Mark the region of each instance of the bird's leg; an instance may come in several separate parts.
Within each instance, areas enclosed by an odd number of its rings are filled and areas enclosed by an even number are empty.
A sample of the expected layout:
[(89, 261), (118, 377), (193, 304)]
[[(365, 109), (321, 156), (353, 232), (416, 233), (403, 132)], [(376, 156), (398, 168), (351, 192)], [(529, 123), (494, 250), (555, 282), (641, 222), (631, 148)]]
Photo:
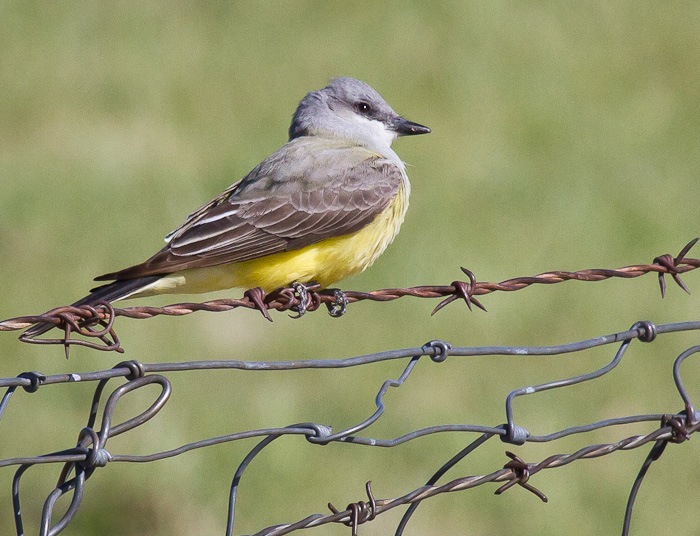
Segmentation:
[(347, 309), (348, 302), (346, 294), (342, 290), (335, 288), (337, 289), (325, 289), (327, 293), (333, 292), (334, 298), (332, 302), (327, 302), (326, 304), (328, 312), (331, 317), (338, 318), (342, 316), (346, 313)]

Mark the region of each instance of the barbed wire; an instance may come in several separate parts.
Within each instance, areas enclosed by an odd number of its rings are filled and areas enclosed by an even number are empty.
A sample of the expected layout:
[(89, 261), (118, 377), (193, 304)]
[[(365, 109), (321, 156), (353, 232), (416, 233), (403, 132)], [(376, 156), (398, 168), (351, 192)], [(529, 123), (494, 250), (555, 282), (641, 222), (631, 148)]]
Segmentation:
[[(340, 359), (315, 359), (284, 361), (207, 360), (164, 363), (145, 363), (135, 360), (124, 361), (109, 369), (88, 372), (47, 375), (28, 371), (11, 378), (0, 378), (0, 388), (7, 388), (0, 402), (0, 420), (18, 387), (31, 394), (55, 384), (97, 382), (85, 426), (78, 431), (76, 446), (40, 456), (0, 459), (0, 467), (18, 466), (11, 485), (16, 534), (25, 534), (19, 493), (22, 476), (35, 465), (62, 464), (57, 485), (44, 502), (39, 529), (40, 535), (59, 534), (74, 519), (82, 500), (86, 481), (102, 467), (112, 463), (144, 463), (182, 455), (193, 450), (250, 438), (262, 438), (236, 469), (230, 488), (226, 535), (233, 534), (236, 499), (242, 475), (255, 457), (273, 441), (286, 436), (302, 436), (314, 446), (335, 443), (390, 448), (424, 437), (445, 433), (467, 433), (480, 435), (450, 459), (423, 486), (391, 499), (376, 499), (368, 481), (365, 492), (368, 500), (351, 503), (342, 511), (329, 503), (330, 513), (315, 513), (295, 522), (275, 525), (263, 529), (255, 535), (276, 536), (331, 523), (345, 523), (356, 536), (360, 524), (371, 522), (375, 517), (400, 506), (408, 507), (394, 534), (400, 536), (420, 502), (444, 494), (497, 482), (496, 495), (518, 485), (546, 502), (548, 497), (531, 483), (531, 478), (544, 469), (557, 468), (581, 460), (652, 445), (631, 490), (624, 517), (623, 534), (628, 534), (636, 494), (651, 464), (661, 456), (668, 445), (683, 442), (700, 428), (700, 414), (695, 408), (680, 376), (681, 362), (700, 351), (700, 346), (692, 346), (674, 360), (673, 378), (684, 407), (681, 411), (658, 414), (618, 416), (537, 436), (515, 422), (514, 403), (517, 398), (598, 379), (618, 366), (634, 340), (651, 343), (660, 335), (700, 330), (700, 321), (658, 325), (642, 320), (628, 330), (567, 344), (541, 347), (511, 346), (455, 347), (444, 341), (431, 341), (421, 347), (399, 349)], [(375, 398), (376, 411), (360, 422), (336, 433), (327, 425), (310, 421), (285, 427), (245, 430), (189, 443), (175, 448), (145, 455), (116, 454), (106, 449), (110, 438), (136, 429), (156, 416), (169, 400), (173, 387), (166, 374), (185, 371), (234, 369), (249, 371), (278, 371), (308, 369), (340, 369), (363, 366), (384, 361), (408, 361), (398, 378), (384, 380)], [(200, 310), (221, 311), (239, 307), (257, 309), (269, 319), (269, 309), (302, 313), (327, 305), (331, 315), (342, 314), (347, 304), (363, 300), (387, 301), (406, 296), (443, 299), (433, 312), (458, 299), (484, 309), (476, 297), (496, 291), (515, 291), (534, 284), (550, 284), (568, 280), (599, 281), (613, 277), (630, 278), (652, 272), (658, 275), (663, 297), (665, 290), (664, 275), (669, 274), (684, 291), (689, 291), (679, 276), (700, 266), (700, 260), (684, 258), (697, 239), (689, 243), (677, 256), (661, 255), (650, 264), (628, 266), (614, 270), (556, 271), (494, 283), (478, 282), (471, 272), (463, 268), (469, 282), (454, 281), (450, 286), (426, 286), (361, 293), (292, 288), (265, 294), (259, 288), (247, 292), (242, 300), (217, 300), (204, 303), (118, 309), (106, 302), (90, 306), (57, 308), (42, 315), (14, 318), (0, 323), (0, 330), (19, 330), (38, 322), (49, 322), (66, 331), (63, 339), (37, 339), (24, 341), (48, 344), (80, 344), (101, 349), (122, 351), (113, 326), (116, 317), (147, 318), (161, 314), (179, 316)], [(436, 425), (414, 430), (390, 439), (358, 435), (376, 423), (385, 413), (384, 397), (390, 388), (401, 388), (422, 358), (439, 364), (462, 357), (491, 355), (528, 356), (549, 356), (583, 351), (612, 344), (620, 345), (607, 365), (578, 376), (512, 390), (505, 399), (506, 423), (494, 426), (461, 423)], [(629, 436), (613, 443), (588, 445), (574, 452), (557, 454), (530, 464), (513, 452), (505, 451), (509, 461), (488, 473), (460, 477), (443, 484), (437, 484), (458, 462), (495, 437), (515, 447), (528, 443), (544, 443), (605, 428), (617, 427), (633, 423), (657, 423), (646, 434)], [(161, 389), (149, 407), (137, 416), (117, 424), (112, 423), (115, 409), (124, 395), (153, 384)], [(71, 493), (70, 505), (58, 522), (51, 521), (57, 499)], [(110, 380), (121, 378), (125, 381), (110, 392), (101, 414), (98, 410)], [(99, 339), (104, 345), (70, 337), (73, 332)]]
[[(77, 432), (77, 446), (39, 456), (0, 459), (0, 467), (17, 466), (12, 487), (16, 534), (25, 534), (19, 495), (21, 477), (32, 467), (42, 464), (63, 464), (58, 483), (45, 501), (41, 516), (40, 535), (56, 534), (66, 528), (78, 511), (87, 480), (108, 464), (150, 462), (181, 455), (189, 451), (248, 438), (262, 438), (243, 460), (234, 474), (230, 490), (226, 534), (233, 534), (236, 498), (242, 475), (256, 456), (278, 437), (298, 435), (315, 446), (333, 443), (391, 448), (422, 437), (445, 433), (476, 433), (480, 435), (441, 467), (425, 485), (396, 498), (376, 499), (368, 481), (366, 491), (368, 500), (351, 503), (342, 512), (329, 503), (330, 514), (315, 513), (295, 522), (274, 525), (260, 530), (256, 535), (277, 536), (330, 523), (346, 523), (356, 535), (359, 526), (399, 506), (409, 506), (394, 534), (401, 536), (412, 514), (421, 502), (442, 494), (465, 490), (490, 483), (501, 483), (497, 495), (518, 484), (546, 502), (546, 496), (531, 483), (532, 477), (542, 470), (557, 468), (580, 460), (594, 458), (653, 444), (632, 489), (625, 514), (623, 534), (627, 534), (636, 493), (649, 466), (660, 457), (667, 445), (685, 441), (700, 428), (700, 415), (682, 381), (681, 364), (689, 357), (700, 352), (700, 346), (689, 347), (674, 360), (673, 377), (684, 408), (680, 412), (616, 417), (537, 436), (515, 422), (514, 403), (516, 398), (598, 379), (618, 366), (634, 340), (652, 344), (661, 335), (700, 330), (700, 321), (656, 325), (642, 320), (627, 330), (563, 345), (539, 347), (515, 346), (455, 347), (444, 341), (431, 341), (421, 347), (400, 349), (347, 358), (266, 362), (262, 361), (209, 360), (168, 363), (144, 363), (134, 360), (122, 362), (110, 369), (89, 372), (46, 375), (36, 372), (26, 372), (12, 378), (0, 378), (0, 388), (7, 388), (0, 404), (0, 420), (15, 391), (20, 388), (29, 393), (43, 392), (52, 384), (97, 382), (85, 426)], [(287, 427), (246, 430), (190, 443), (168, 450), (145, 455), (119, 454), (106, 449), (112, 437), (135, 430), (155, 417), (166, 404), (172, 394), (172, 384), (165, 374), (185, 371), (235, 369), (247, 371), (318, 369), (338, 369), (368, 365), (389, 360), (408, 361), (398, 378), (384, 380), (375, 398), (376, 410), (361, 422), (338, 432), (325, 424), (310, 422), (293, 424)], [(384, 396), (390, 388), (401, 388), (420, 360), (426, 358), (437, 364), (448, 363), (460, 357), (492, 355), (506, 355), (521, 358), (534, 355), (547, 356), (584, 351), (613, 344), (619, 345), (609, 364), (581, 375), (513, 390), (506, 396), (506, 423), (495, 426), (464, 424), (437, 425), (415, 430), (392, 439), (385, 439), (358, 435), (377, 422), (385, 412)], [(550, 442), (564, 437), (627, 424), (657, 423), (647, 434), (630, 436), (613, 443), (588, 445), (574, 452), (557, 454), (535, 463), (528, 463), (512, 452), (506, 452), (510, 460), (501, 467), (486, 474), (463, 476), (438, 486), (438, 481), (461, 460), (494, 437), (515, 447), (531, 442)], [(113, 415), (123, 395), (151, 385), (159, 385), (160, 391), (148, 408), (137, 416), (117, 424), (113, 424)], [(60, 520), (52, 524), (53, 507), (60, 497), (72, 492), (70, 504)], [(110, 392), (99, 419), (98, 410), (109, 380), (123, 377), (125, 382)]]
[[(657, 273), (662, 299), (666, 290), (665, 275), (670, 275), (683, 290), (689, 292), (680, 275), (700, 267), (700, 259), (685, 257), (700, 238), (695, 238), (686, 245), (677, 256), (666, 254), (655, 257), (651, 264), (625, 266), (617, 269), (588, 269), (577, 271), (551, 271), (532, 276), (514, 278), (498, 283), (477, 281), (474, 273), (465, 268), (461, 268), (469, 281), (454, 281), (449, 285), (385, 289), (368, 292), (329, 290), (319, 291), (319, 285), (297, 285), (267, 293), (260, 288), (249, 289), (241, 299), (220, 299), (199, 303), (188, 302), (169, 305), (163, 307), (141, 306), (118, 308), (103, 300), (91, 305), (58, 307), (39, 315), (22, 316), (0, 321), (0, 331), (22, 330), (38, 323), (52, 324), (65, 332), (63, 337), (43, 339), (22, 334), (19, 338), (22, 342), (37, 344), (59, 344), (64, 346), (68, 358), (70, 345), (80, 345), (99, 350), (124, 352), (114, 327), (115, 318), (120, 316), (135, 319), (145, 319), (160, 315), (181, 316), (199, 311), (220, 312), (241, 308), (258, 310), (267, 320), (272, 321), (269, 310), (296, 312), (296, 318), (326, 305), (330, 316), (338, 317), (345, 313), (348, 304), (366, 300), (384, 302), (409, 296), (420, 298), (443, 298), (433, 310), (433, 315), (454, 301), (463, 300), (471, 311), (473, 306), (486, 310), (477, 297), (499, 291), (510, 292), (520, 290), (536, 284), (554, 284), (572, 280), (592, 282), (615, 278), (634, 278), (650, 273)], [(90, 340), (71, 338), (75, 333)]]

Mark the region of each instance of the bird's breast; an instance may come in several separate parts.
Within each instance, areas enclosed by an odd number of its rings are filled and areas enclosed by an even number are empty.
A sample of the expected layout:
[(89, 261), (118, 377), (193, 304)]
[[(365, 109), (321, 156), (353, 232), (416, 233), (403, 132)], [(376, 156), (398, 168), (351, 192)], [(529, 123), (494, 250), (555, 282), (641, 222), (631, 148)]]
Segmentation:
[(269, 291), (287, 285), (293, 281), (306, 282), (314, 281), (325, 287), (368, 268), (394, 239), (398, 233), (408, 207), (409, 189), (408, 181), (406, 178), (390, 205), (369, 224), (360, 230), (344, 236), (330, 238), (294, 251), (275, 254), (268, 257), (242, 262), (234, 266), (245, 272), (238, 275), (243, 282), (236, 285), (249, 288), (255, 286), (260, 286)]

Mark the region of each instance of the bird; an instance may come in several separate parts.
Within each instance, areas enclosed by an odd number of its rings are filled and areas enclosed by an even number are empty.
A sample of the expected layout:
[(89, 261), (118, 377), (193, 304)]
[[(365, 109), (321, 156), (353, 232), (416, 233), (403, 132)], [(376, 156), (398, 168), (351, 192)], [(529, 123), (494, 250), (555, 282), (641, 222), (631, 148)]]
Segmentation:
[[(369, 84), (354, 78), (340, 77), (331, 80), (325, 88), (309, 92), (299, 103), (290, 123), (288, 141), (240, 180), (188, 216), (182, 224), (166, 236), (164, 247), (142, 263), (96, 277), (95, 281), (113, 281), (92, 289), (88, 295), (72, 305), (78, 306), (162, 294), (189, 294), (236, 288), (261, 288), (267, 292), (293, 284), (315, 284), (323, 288), (368, 268), (395, 238), (403, 221), (409, 202), (410, 186), (404, 163), (390, 146), (398, 137), (430, 133), (432, 129), (401, 117)], [(53, 324), (41, 323), (24, 332), (25, 337), (37, 336), (52, 328)]]

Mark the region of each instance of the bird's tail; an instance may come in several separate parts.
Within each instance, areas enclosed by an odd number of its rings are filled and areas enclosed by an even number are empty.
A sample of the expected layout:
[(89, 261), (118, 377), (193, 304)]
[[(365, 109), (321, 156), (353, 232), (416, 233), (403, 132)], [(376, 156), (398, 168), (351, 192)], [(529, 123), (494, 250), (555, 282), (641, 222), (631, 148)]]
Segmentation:
[[(134, 279), (124, 280), (118, 280), (108, 284), (97, 287), (91, 290), (90, 294), (72, 304), (74, 306), (91, 305), (103, 300), (109, 302), (113, 302), (127, 297), (136, 291), (159, 279), (161, 275), (153, 275)], [(54, 324), (48, 323), (38, 323), (22, 333), (22, 337), (29, 337), (33, 338), (45, 333), (54, 327)]]

